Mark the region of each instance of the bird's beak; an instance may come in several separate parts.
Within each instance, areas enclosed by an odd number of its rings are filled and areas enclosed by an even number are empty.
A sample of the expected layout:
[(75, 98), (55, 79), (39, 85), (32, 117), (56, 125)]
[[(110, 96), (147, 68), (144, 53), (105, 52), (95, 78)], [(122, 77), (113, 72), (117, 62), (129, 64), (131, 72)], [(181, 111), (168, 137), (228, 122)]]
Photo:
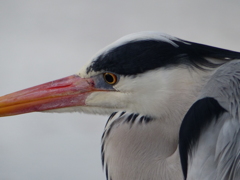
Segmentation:
[(43, 84), (19, 91), (0, 97), (0, 117), (20, 114), (39, 111), (49, 110), (67, 107), (76, 106), (85, 106), (85, 101), (88, 95), (94, 91), (103, 91), (94, 87), (94, 83), (93, 79), (89, 78), (82, 78), (76, 75), (72, 75), (64, 78)]

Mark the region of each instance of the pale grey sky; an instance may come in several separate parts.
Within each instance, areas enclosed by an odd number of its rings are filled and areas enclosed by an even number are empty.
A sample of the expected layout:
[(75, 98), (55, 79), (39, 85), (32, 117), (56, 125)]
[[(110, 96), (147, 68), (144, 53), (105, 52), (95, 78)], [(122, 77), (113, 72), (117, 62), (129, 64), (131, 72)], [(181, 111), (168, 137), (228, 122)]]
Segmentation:
[[(77, 0), (1, 0), (0, 6), (0, 95), (1, 95), (70, 75), (75, 73), (100, 49), (124, 35), (135, 32), (151, 30), (164, 32), (184, 39), (230, 49), (240, 51), (240, 25), (239, 21), (240, 13), (240, 1), (219, 1), (203, 0), (199, 1), (179, 0), (155, 0), (142, 1), (130, 0), (126, 1), (118, 0), (103, 0), (99, 1)], [(25, 180), (29, 179), (40, 180), (75, 180), (79, 179), (94, 180), (104, 180), (105, 176), (102, 171), (100, 157), (100, 139), (107, 117), (81, 114), (63, 114), (32, 113), (13, 117), (0, 118), (0, 179), (7, 180)]]

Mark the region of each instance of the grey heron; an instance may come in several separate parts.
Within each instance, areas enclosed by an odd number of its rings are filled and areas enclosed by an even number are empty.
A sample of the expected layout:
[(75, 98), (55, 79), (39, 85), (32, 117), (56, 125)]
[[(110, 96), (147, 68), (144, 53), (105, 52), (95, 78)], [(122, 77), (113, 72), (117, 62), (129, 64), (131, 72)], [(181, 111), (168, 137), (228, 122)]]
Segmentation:
[(179, 143), (181, 159), (185, 179), (192, 180), (240, 180), (240, 108), (240, 61), (236, 60), (225, 64), (218, 68), (204, 87), (200, 95), (199, 100), (194, 103), (187, 113), (182, 123), (180, 130), (180, 138)]
[(107, 179), (112, 180), (149, 180), (174, 180), (183, 179), (178, 148), (178, 134), (183, 117), (192, 104), (196, 101), (204, 86), (216, 68), (225, 63), (240, 58), (240, 53), (191, 42), (157, 32), (142, 32), (126, 36), (111, 44), (96, 54), (92, 60), (76, 74), (71, 76), (20, 91), (0, 97), (0, 116), (7, 116), (38, 111), (57, 112), (80, 112), (110, 115), (105, 127), (102, 137), (102, 163), (105, 169)]

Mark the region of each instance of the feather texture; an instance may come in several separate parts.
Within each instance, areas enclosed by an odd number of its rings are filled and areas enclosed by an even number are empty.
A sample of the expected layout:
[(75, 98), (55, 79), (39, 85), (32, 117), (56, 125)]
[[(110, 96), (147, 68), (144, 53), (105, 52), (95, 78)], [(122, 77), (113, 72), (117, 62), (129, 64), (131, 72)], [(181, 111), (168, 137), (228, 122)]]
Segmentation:
[[(180, 147), (182, 147), (182, 151), (180, 150), (185, 177), (188, 180), (240, 180), (240, 122), (239, 114), (240, 102), (240, 61), (233, 61), (219, 67), (206, 85), (199, 100), (191, 107), (184, 119), (181, 127), (180, 136)], [(184, 143), (186, 143), (187, 138), (193, 139), (192, 132), (195, 130), (189, 129), (190, 123), (194, 124), (198, 118), (202, 117), (199, 120), (200, 125), (195, 129), (197, 130), (202, 129), (197, 139), (194, 139), (195, 143), (192, 143), (189, 147), (184, 149)], [(217, 102), (211, 107), (204, 103), (205, 107), (200, 112), (198, 108), (198, 104), (203, 102), (206, 97), (210, 98), (212, 101)], [(206, 111), (212, 112), (212, 116), (209, 116)], [(208, 123), (208, 126), (202, 126), (203, 123)], [(185, 157), (187, 152), (187, 158), (183, 158)], [(187, 163), (183, 161), (187, 159)], [(205, 112), (202, 111), (206, 108)], [(213, 110), (217, 108), (219, 110)], [(190, 147), (191, 151), (188, 151)]]

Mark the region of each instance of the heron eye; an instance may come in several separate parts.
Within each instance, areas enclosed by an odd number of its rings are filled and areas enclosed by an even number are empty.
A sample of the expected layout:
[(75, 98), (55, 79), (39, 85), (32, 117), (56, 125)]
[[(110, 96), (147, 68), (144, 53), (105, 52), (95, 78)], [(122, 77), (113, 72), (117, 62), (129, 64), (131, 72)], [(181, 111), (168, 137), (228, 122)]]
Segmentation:
[(104, 79), (108, 84), (113, 85), (117, 83), (117, 76), (115, 74), (109, 73), (104, 73), (103, 75)]

